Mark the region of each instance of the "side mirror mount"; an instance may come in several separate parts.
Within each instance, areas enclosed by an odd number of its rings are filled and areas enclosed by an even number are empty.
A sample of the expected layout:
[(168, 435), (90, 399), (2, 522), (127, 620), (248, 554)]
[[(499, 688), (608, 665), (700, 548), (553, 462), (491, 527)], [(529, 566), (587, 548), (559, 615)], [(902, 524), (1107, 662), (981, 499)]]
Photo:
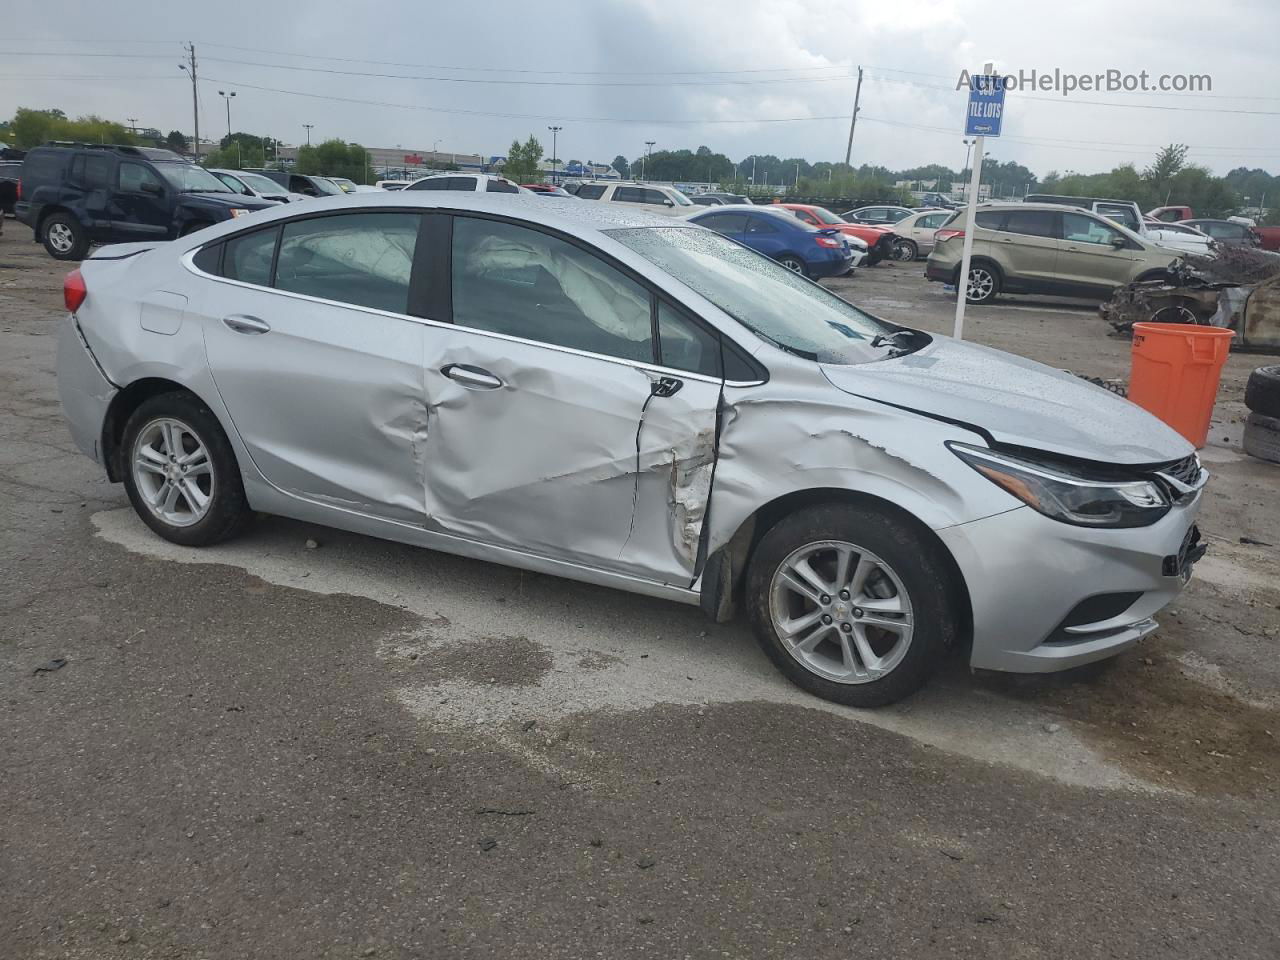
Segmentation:
[(670, 199), (664, 199), (663, 205), (667, 207), (674, 207), (674, 202)]
[(1122, 237), (1115, 237), (1110, 241), (1110, 245), (1117, 250), (1123, 249), (1128, 245), (1126, 239)]
[(139, 189), (143, 193), (154, 196), (158, 196), (163, 194), (163, 188), (158, 184), (151, 181), (143, 181), (140, 185)]

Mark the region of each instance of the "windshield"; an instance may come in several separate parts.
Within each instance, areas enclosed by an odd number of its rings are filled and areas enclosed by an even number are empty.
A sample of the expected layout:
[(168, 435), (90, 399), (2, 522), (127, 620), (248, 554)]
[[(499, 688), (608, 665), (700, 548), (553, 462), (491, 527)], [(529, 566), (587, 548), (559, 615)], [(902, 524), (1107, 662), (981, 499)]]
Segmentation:
[(236, 174), (238, 178), (256, 192), (264, 194), (279, 194), (284, 190), (278, 183), (262, 175), (241, 172)]
[(689, 198), (679, 190), (671, 187), (670, 193), (676, 205), (685, 206), (692, 206), (693, 204)]
[(606, 231), (613, 238), (675, 277), (758, 335), (795, 354), (824, 363), (849, 364), (881, 359), (895, 352), (872, 342), (879, 335), (890, 335), (899, 330), (866, 315), (842, 299), (763, 256), (710, 230), (685, 227), (648, 227)]
[(332, 180), (324, 177), (316, 176), (310, 178), (316, 187), (322, 193), (328, 195), (341, 195), (346, 192)]
[(170, 186), (181, 192), (220, 193), (232, 193), (228, 186), (205, 169), (194, 164), (185, 162), (158, 162), (153, 165)]

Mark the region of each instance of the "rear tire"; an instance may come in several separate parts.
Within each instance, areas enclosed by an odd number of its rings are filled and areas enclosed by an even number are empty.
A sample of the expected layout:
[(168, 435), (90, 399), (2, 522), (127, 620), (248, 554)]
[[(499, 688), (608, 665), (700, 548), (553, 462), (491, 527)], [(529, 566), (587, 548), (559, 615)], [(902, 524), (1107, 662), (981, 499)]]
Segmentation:
[(796, 685), (823, 699), (855, 707), (879, 707), (903, 699), (918, 690), (954, 643), (960, 618), (953, 579), (937, 545), (929, 542), (909, 523), (880, 509), (843, 504), (827, 504), (803, 509), (782, 519), (763, 536), (749, 563), (746, 590), (748, 615), (758, 641), (775, 666)]
[(88, 251), (89, 243), (87, 232), (75, 218), (65, 213), (54, 213), (46, 218), (41, 225), (41, 238), (47, 252), (54, 258), (60, 260), (82, 260)]
[(968, 303), (975, 304), (989, 303), (999, 294), (1001, 286), (1000, 275), (994, 267), (984, 261), (970, 264), (969, 278), (966, 287), (966, 296)]
[(138, 515), (160, 537), (185, 546), (206, 546), (234, 537), (246, 527), (252, 517), (244, 491), (235, 455), (218, 421), (204, 403), (189, 393), (174, 392), (151, 397), (139, 405), (126, 422), (121, 450), (123, 478), (127, 494)]
[(778, 259), (779, 263), (786, 268), (802, 276), (808, 277), (809, 273), (804, 261), (799, 258), (792, 255), (785, 255)]
[(918, 247), (913, 240), (906, 239), (902, 239), (895, 242), (893, 250), (893, 256), (895, 260), (905, 262), (914, 262), (918, 257)]

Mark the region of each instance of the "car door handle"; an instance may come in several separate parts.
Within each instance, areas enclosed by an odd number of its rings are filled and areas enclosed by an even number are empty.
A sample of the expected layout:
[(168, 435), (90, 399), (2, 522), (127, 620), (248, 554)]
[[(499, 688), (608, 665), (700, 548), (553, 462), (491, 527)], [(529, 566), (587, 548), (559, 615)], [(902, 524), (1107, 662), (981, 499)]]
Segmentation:
[(270, 325), (259, 318), (247, 315), (231, 315), (223, 318), (222, 322), (232, 331), (244, 334), (263, 334), (270, 331)]
[(488, 390), (502, 388), (503, 382), (485, 369), (462, 364), (448, 364), (440, 370), (443, 375), (468, 388)]
[(651, 382), (651, 395), (655, 397), (671, 397), (683, 387), (683, 381), (677, 378), (669, 376), (663, 376)]

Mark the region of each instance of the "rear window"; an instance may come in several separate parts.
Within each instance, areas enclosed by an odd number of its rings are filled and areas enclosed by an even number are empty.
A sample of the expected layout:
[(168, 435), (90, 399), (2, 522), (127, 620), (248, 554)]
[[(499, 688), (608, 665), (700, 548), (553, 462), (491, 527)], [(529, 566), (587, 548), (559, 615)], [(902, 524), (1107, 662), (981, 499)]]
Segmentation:
[(488, 180), (486, 187), (486, 192), (515, 193), (519, 192), (518, 187), (511, 183), (499, 180)]

